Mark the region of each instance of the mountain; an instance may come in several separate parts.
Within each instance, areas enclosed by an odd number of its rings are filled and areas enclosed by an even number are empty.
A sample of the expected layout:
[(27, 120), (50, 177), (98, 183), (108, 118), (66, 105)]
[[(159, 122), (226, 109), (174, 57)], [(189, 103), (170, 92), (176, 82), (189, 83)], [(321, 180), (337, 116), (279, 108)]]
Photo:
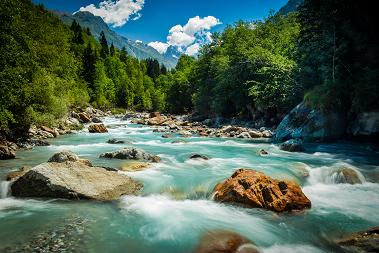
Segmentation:
[(282, 7), (279, 11), (280, 14), (285, 15), (291, 12), (296, 11), (297, 7), (305, 1), (303, 0), (289, 0), (287, 4)]
[(105, 23), (101, 17), (96, 16), (89, 12), (77, 12), (73, 15), (66, 13), (58, 12), (54, 12), (63, 22), (69, 25), (75, 20), (83, 27), (88, 27), (95, 38), (99, 38), (103, 30), (109, 44), (113, 43), (115, 47), (120, 48), (125, 47), (130, 55), (135, 57), (139, 59), (145, 59), (150, 58), (157, 59), (160, 63), (165, 65), (168, 68), (175, 68), (178, 58), (176, 58), (176, 54), (161, 54), (153, 48), (143, 43), (134, 41), (126, 38), (118, 34), (109, 28), (109, 26)]

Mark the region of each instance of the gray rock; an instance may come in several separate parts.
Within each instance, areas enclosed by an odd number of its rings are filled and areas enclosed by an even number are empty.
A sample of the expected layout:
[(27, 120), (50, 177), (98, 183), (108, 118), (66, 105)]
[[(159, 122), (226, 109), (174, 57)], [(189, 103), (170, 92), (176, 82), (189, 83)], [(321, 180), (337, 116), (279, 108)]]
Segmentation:
[(63, 163), (50, 162), (41, 164), (31, 169), (27, 173), (16, 180), (11, 186), (12, 195), (16, 197), (40, 197), (55, 198), (78, 199), (111, 200), (116, 199), (125, 194), (136, 194), (143, 186), (126, 176), (97, 167), (90, 167), (80, 162), (72, 162), (68, 161)]
[(285, 142), (280, 145), (280, 149), (285, 151), (292, 152), (301, 152), (305, 151), (305, 149), (303, 145), (301, 140), (299, 139), (292, 139)]
[(92, 120), (93, 123), (102, 123), (101, 119), (97, 117), (93, 117)]
[(355, 233), (339, 241), (338, 243), (343, 249), (353, 253), (370, 253), (379, 252), (379, 227), (374, 227), (362, 232)]
[(85, 159), (81, 159), (74, 153), (70, 151), (62, 151), (53, 155), (48, 161), (49, 162), (63, 163), (68, 161), (73, 162), (79, 162), (91, 167), (92, 165), (92, 164), (89, 160)]
[(310, 108), (303, 102), (297, 106), (284, 118), (276, 129), (275, 138), (276, 141), (282, 141), (299, 138), (306, 142), (323, 141), (331, 140), (340, 138), (345, 133), (346, 125), (346, 120), (340, 113), (334, 112), (324, 113), (319, 110)]
[(53, 162), (62, 163), (67, 161), (71, 161), (74, 162), (79, 160), (79, 157), (74, 153), (70, 151), (62, 151), (60, 152), (55, 154), (47, 161), (49, 162)]
[(198, 159), (209, 160), (209, 158), (207, 156), (199, 154), (194, 154), (190, 156), (190, 159)]
[(125, 142), (126, 141), (115, 139), (109, 139), (107, 142), (107, 143), (112, 144), (124, 144)]
[(124, 149), (112, 152), (107, 152), (100, 155), (100, 158), (116, 159), (135, 160), (148, 160), (154, 162), (159, 162), (160, 160), (159, 156), (153, 155), (144, 151), (144, 150), (138, 148), (130, 147), (128, 148), (124, 148)]
[(358, 115), (351, 128), (351, 133), (355, 136), (362, 136), (379, 135), (379, 112), (365, 112)]

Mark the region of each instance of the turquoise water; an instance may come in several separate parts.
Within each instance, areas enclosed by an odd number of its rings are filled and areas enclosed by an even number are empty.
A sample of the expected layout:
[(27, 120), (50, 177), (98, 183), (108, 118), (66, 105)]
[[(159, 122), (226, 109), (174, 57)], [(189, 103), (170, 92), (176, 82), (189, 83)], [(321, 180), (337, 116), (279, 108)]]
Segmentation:
[[(73, 246), (77, 252), (112, 253), (143, 252), (192, 252), (204, 232), (214, 229), (224, 229), (237, 232), (252, 240), (264, 252), (335, 252), (339, 251), (333, 245), (333, 241), (349, 233), (378, 225), (379, 217), (379, 184), (373, 183), (379, 179), (379, 153), (377, 148), (371, 146), (346, 143), (322, 144), (306, 145), (307, 153), (290, 153), (279, 150), (277, 146), (263, 141), (196, 137), (183, 139), (186, 143), (170, 143), (181, 138), (176, 135), (168, 139), (161, 138), (162, 133), (154, 133), (153, 129), (112, 118), (107, 118), (105, 122), (110, 132), (105, 134), (90, 134), (85, 131), (51, 140), (52, 146), (37, 147), (32, 150), (17, 152), (18, 159), (0, 162), (0, 181), (5, 180), (6, 173), (26, 165), (33, 166), (46, 161), (55, 153), (61, 150), (71, 150), (83, 158), (90, 159), (96, 165), (119, 167), (126, 161), (98, 159), (99, 154), (108, 151), (114, 151), (126, 146), (136, 146), (161, 157), (163, 161), (143, 171), (125, 173), (144, 184), (144, 189), (140, 196), (124, 196), (120, 200), (109, 203), (90, 201), (77, 201), (42, 199), (17, 199), (7, 195), (7, 183), (1, 181), (0, 216), (0, 252), (9, 252), (20, 245), (31, 244), (42, 234), (55, 235), (67, 230), (72, 231), (65, 234), (65, 240), (79, 243)], [(211, 192), (215, 184), (227, 178), (238, 168), (249, 168), (259, 170), (272, 177), (295, 180), (301, 184), (304, 192), (312, 202), (312, 209), (300, 214), (278, 214), (268, 211), (256, 209), (247, 209), (218, 203), (211, 201)], [(339, 166), (348, 166), (357, 170), (364, 183), (359, 185), (337, 184), (330, 172)], [(188, 158), (193, 152), (209, 156), (210, 160), (189, 160)], [(112, 145), (105, 142), (111, 138), (126, 140), (128, 144)], [(256, 153), (263, 148), (269, 152), (269, 156), (261, 156)], [(308, 178), (303, 176), (309, 172)], [(69, 226), (72, 222), (74, 229)]]

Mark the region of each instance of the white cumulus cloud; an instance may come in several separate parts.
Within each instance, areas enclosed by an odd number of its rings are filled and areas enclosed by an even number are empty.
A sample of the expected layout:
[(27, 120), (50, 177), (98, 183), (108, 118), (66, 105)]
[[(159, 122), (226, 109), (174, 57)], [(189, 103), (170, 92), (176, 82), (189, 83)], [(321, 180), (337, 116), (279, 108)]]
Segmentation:
[(86, 11), (90, 12), (96, 16), (100, 16), (106, 23), (111, 25), (114, 27), (119, 27), (124, 25), (129, 19), (136, 20), (141, 17), (140, 11), (142, 10), (144, 6), (145, 0), (105, 0), (101, 2), (96, 6), (93, 4), (80, 8), (79, 11)]
[(200, 44), (196, 43), (188, 47), (187, 48), (185, 52), (185, 54), (190, 55), (188, 56), (193, 56), (197, 54), (198, 53), (200, 48)]
[(184, 52), (189, 55), (196, 55), (198, 52), (202, 44), (211, 42), (211, 33), (209, 32), (215, 25), (221, 24), (220, 20), (212, 16), (208, 16), (203, 18), (196, 16), (189, 19), (187, 23), (183, 26), (179, 24), (174, 26), (169, 30), (166, 43), (160, 42), (152, 42), (148, 44), (154, 47), (159, 52), (166, 52), (168, 46), (176, 46), (179, 52)]
[(169, 44), (157, 41), (153, 42), (151, 42), (147, 44), (157, 50), (160, 54), (164, 54), (167, 50), (169, 46)]

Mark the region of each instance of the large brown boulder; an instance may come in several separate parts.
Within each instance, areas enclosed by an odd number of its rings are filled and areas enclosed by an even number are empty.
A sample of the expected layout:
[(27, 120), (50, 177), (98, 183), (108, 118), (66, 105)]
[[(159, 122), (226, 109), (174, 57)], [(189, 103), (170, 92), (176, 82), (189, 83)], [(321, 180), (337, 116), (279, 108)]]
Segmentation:
[(160, 125), (169, 120), (168, 119), (166, 116), (156, 116), (158, 117), (154, 117), (147, 120), (147, 124), (150, 125)]
[(100, 123), (101, 124), (93, 124), (88, 127), (88, 131), (91, 133), (104, 133), (108, 132), (108, 131), (104, 124)]
[(58, 137), (59, 136), (59, 132), (55, 129), (49, 128), (51, 127), (44, 126), (40, 126), (40, 129), (51, 134), (55, 137)]
[(91, 167), (81, 162), (66, 161), (61, 163), (51, 162), (41, 164), (29, 170), (26, 174), (15, 180), (11, 187), (12, 195), (16, 197), (39, 197), (56, 198), (79, 199), (111, 200), (116, 199), (125, 194), (136, 194), (142, 187), (142, 185), (126, 176), (98, 167)]
[(88, 166), (92, 166), (92, 162), (86, 159), (80, 159), (76, 154), (71, 151), (60, 151), (62, 152), (55, 153), (48, 161), (48, 162), (52, 162), (61, 163), (69, 161), (74, 162), (80, 162), (85, 164)]
[(78, 113), (78, 114), (80, 121), (84, 122), (82, 123), (87, 123), (91, 122), (91, 118), (86, 114), (88, 113), (83, 112), (82, 113)]
[(206, 233), (201, 237), (200, 242), (194, 252), (197, 253), (259, 253), (258, 249), (253, 245), (251, 241), (244, 237), (236, 233), (227, 231), (219, 230), (211, 231)]
[(214, 200), (222, 202), (240, 204), (247, 207), (254, 208), (263, 208), (274, 211), (279, 212), (295, 210), (300, 210), (311, 207), (311, 202), (304, 194), (299, 186), (293, 182), (273, 179), (258, 171), (246, 169), (239, 169), (229, 178), (225, 181), (217, 185), (214, 190)]
[(349, 252), (356, 253), (370, 253), (379, 252), (379, 227), (374, 227), (364, 231), (358, 232), (351, 235), (339, 241), (338, 243), (341, 247)]

